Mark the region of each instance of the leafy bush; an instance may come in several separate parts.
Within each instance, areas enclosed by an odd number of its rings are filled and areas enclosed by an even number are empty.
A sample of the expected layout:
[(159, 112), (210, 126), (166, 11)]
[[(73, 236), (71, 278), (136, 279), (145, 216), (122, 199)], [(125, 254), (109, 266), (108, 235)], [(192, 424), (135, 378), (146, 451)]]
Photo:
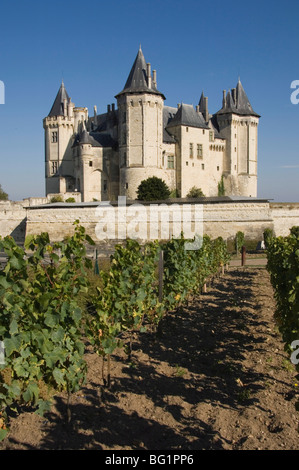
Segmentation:
[(267, 248), (270, 242), (274, 235), (274, 233), (272, 229), (268, 228), (266, 228), (263, 233), (263, 236), (266, 249)]
[(235, 241), (235, 249), (238, 254), (243, 245), (244, 245), (245, 237), (244, 233), (242, 231), (238, 231), (236, 234)]
[(295, 236), (297, 239), (299, 236), (299, 226), (293, 226), (290, 230), (290, 234)]
[[(4, 251), (8, 258), (6, 266), (0, 273), (0, 340), (4, 342), (5, 350), (5, 364), (0, 364), (0, 414), (5, 417), (6, 409), (17, 404), (33, 404), (41, 415), (50, 407), (47, 393), (64, 390), (69, 394), (78, 390), (85, 379), (86, 365), (83, 358), (84, 344), (81, 339), (82, 331), (82, 313), (78, 303), (78, 297), (81, 291), (87, 289), (87, 280), (85, 269), (91, 269), (91, 262), (86, 257), (85, 243), (94, 243), (85, 233), (85, 229), (76, 223), (75, 234), (61, 242), (51, 244), (47, 233), (35, 236), (31, 235), (26, 238), (25, 245), (27, 252), (16, 244), (12, 237), (0, 238), (0, 251)], [(0, 441), (5, 435), (3, 427), (0, 431)]]
[(68, 203), (75, 203), (76, 201), (74, 197), (70, 197), (68, 198), (67, 198), (65, 202)]
[(139, 186), (137, 192), (137, 199), (145, 201), (164, 200), (170, 197), (170, 190), (166, 184), (163, 180), (155, 176), (154, 176), (142, 181)]
[(8, 194), (4, 192), (0, 184), (0, 201), (7, 201), (8, 199)]
[(62, 202), (64, 202), (63, 197), (59, 195), (55, 196), (53, 196), (50, 200), (51, 203)]
[(189, 191), (186, 197), (189, 198), (193, 198), (206, 197), (201, 189), (202, 188), (198, 188), (194, 186), (193, 186)]
[(223, 177), (222, 175), (220, 182), (218, 184), (218, 197), (225, 196), (225, 189)]
[[(298, 344), (299, 336), (299, 227), (293, 227), (289, 236), (273, 238), (268, 242), (267, 253), (267, 268), (270, 274), (271, 283), (274, 289), (274, 293), (276, 304), (275, 319), (285, 344), (285, 349), (291, 356), (293, 348), (293, 340)], [(299, 372), (299, 364), (294, 361), (297, 373)], [(297, 412), (299, 410), (299, 401), (296, 405)]]

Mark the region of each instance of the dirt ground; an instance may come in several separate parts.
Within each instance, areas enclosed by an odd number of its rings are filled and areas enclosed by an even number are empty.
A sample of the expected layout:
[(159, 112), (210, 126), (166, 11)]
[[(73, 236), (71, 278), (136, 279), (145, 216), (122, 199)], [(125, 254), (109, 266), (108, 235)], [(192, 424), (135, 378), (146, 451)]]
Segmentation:
[(163, 336), (158, 338), (150, 332), (139, 334), (135, 339), (133, 356), (129, 364), (122, 352), (114, 355), (111, 362), (112, 382), (109, 390), (103, 386), (101, 375), (101, 360), (88, 349), (86, 355), (88, 366), (88, 383), (71, 398), (71, 423), (66, 423), (66, 400), (64, 395), (57, 396), (52, 411), (41, 418), (30, 410), (25, 410), (11, 419), (11, 432), (0, 445), (1, 450), (93, 449), (100, 450), (297, 450), (299, 446), (298, 421), (299, 415), (295, 410), (297, 384), (295, 370), (283, 350), (283, 343), (273, 320), (275, 306), (268, 273), (264, 268), (232, 267), (224, 275), (215, 280), (206, 293), (193, 298), (187, 307), (168, 314), (163, 324)]

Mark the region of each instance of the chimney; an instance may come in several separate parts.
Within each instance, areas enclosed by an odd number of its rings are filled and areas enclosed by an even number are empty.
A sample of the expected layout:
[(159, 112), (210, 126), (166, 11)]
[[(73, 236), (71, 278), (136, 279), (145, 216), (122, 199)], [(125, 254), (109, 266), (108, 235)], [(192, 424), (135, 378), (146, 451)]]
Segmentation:
[(204, 118), (207, 123), (209, 120), (208, 104), (208, 97), (204, 97)]
[(97, 106), (94, 106), (94, 125), (97, 126)]
[(63, 102), (64, 103), (63, 108), (64, 116), (67, 117), (67, 99), (65, 98)]
[(223, 90), (223, 98), (222, 107), (225, 108), (226, 106), (226, 90)]
[(235, 106), (236, 104), (236, 88), (233, 88), (232, 91), (232, 95)]
[(115, 103), (112, 103), (112, 112), (116, 111), (115, 110)]
[(111, 105), (109, 105), (111, 104), (107, 105), (107, 113), (110, 113), (111, 109)]
[(199, 113), (199, 105), (196, 105), (196, 112)]
[(151, 88), (151, 64), (149, 63), (147, 63), (147, 75), (148, 83), (148, 87)]
[(153, 70), (153, 84), (156, 88), (157, 86), (157, 77), (156, 70)]
[(73, 111), (74, 105), (71, 101), (71, 98), (69, 98), (68, 107), (68, 117), (71, 118), (73, 117)]

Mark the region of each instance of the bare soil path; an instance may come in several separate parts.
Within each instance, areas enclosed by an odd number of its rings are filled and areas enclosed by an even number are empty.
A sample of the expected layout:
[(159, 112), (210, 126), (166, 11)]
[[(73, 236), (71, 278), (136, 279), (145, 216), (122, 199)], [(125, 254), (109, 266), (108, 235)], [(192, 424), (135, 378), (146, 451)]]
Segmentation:
[(85, 356), (89, 366), (88, 383), (71, 400), (72, 422), (66, 423), (66, 401), (64, 395), (57, 396), (52, 411), (43, 417), (38, 416), (28, 409), (11, 419), (11, 433), (0, 445), (0, 449), (77, 449), (120, 450), (293, 450), (299, 449), (298, 414), (295, 410), (297, 383), (295, 370), (285, 354), (282, 341), (273, 320), (275, 305), (272, 290), (266, 268), (234, 267), (213, 282), (207, 293), (193, 298), (188, 306), (168, 314), (163, 325), (163, 334), (161, 339), (150, 333), (139, 334), (135, 340), (133, 358), (129, 364), (121, 351), (112, 357), (112, 384), (109, 390), (103, 386), (101, 375), (101, 360), (88, 349)]

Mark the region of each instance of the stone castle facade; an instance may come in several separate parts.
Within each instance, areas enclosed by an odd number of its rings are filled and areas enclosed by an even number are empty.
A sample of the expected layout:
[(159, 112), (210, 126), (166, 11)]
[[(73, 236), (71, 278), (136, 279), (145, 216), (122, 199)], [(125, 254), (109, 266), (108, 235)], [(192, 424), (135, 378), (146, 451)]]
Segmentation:
[(223, 91), (222, 108), (214, 114), (210, 114), (208, 108), (208, 98), (202, 93), (197, 106), (182, 103), (175, 107), (165, 106), (165, 95), (157, 89), (157, 74), (146, 61), (140, 48), (123, 90), (115, 96), (117, 104), (108, 105), (106, 113), (98, 114), (95, 106), (93, 116), (89, 116), (87, 107), (75, 107), (62, 83), (49, 114), (43, 121), (45, 133), (45, 159), (46, 195), (62, 193), (65, 199), (76, 192), (82, 202), (97, 200), (116, 200), (119, 194), (133, 200), (140, 182), (150, 176), (156, 176), (164, 180), (175, 195), (184, 198), (192, 187), (200, 188), (207, 197), (219, 196), (219, 188), (222, 182), (227, 196), (257, 197), (257, 148), (259, 115), (254, 112), (239, 79), (235, 89)]

